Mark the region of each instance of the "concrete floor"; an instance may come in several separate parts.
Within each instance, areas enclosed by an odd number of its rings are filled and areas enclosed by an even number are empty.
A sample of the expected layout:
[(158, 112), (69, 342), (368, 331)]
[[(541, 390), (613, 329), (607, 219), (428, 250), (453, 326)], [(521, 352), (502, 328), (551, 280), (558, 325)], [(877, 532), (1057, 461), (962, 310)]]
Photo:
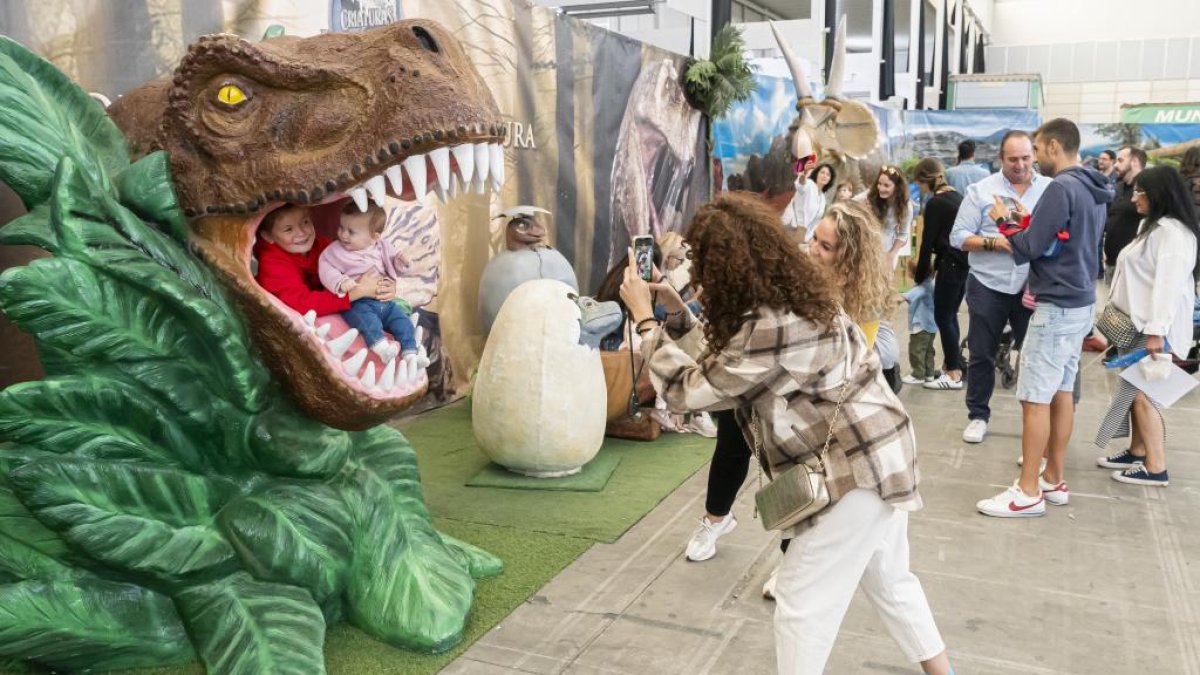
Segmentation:
[[(1085, 354), (1084, 390), (1067, 464), (1072, 503), (1037, 519), (997, 520), (977, 515), (973, 503), (1002, 489), (1016, 478), (1020, 428), (1019, 407), (1011, 390), (997, 389), (990, 434), (982, 445), (964, 445), (960, 435), (966, 420), (962, 392), (936, 392), (906, 386), (901, 395), (916, 423), (925, 508), (911, 517), (912, 567), (922, 580), (958, 674), (1147, 673), (1200, 675), (1200, 392), (1196, 389), (1167, 412), (1169, 489), (1122, 485), (1094, 465), (1099, 452), (1091, 442), (1116, 380), (1093, 354)], [(760, 588), (779, 557), (777, 540), (752, 519), (753, 478), (749, 479), (734, 511), (740, 526), (721, 540), (716, 558), (691, 564), (682, 551), (703, 509), (707, 469), (702, 469), (613, 545), (596, 545), (442, 672), (450, 675), (547, 674), (773, 674), (772, 603), (761, 599)], [(860, 593), (845, 618), (827, 673), (914, 673)]]

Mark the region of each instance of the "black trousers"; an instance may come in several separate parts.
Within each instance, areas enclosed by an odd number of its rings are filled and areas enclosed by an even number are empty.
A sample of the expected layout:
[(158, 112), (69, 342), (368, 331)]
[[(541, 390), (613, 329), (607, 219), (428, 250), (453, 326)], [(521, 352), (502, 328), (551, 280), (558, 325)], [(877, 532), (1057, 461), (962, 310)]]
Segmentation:
[(966, 400), (969, 419), (990, 420), (990, 399), (994, 390), (997, 352), (1005, 324), (1012, 326), (1013, 347), (1020, 347), (1033, 312), (1021, 305), (1022, 291), (1012, 294), (1002, 293), (987, 287), (971, 276), (967, 281), (966, 298), (969, 314), (968, 343), (969, 361), (966, 373)]
[(962, 371), (963, 367), (960, 347), (961, 337), (958, 312), (964, 298), (969, 271), (955, 263), (948, 261), (938, 265), (933, 298), (935, 322), (938, 328), (944, 358), (943, 363), (943, 372), (949, 370)]
[(733, 410), (711, 413), (717, 428), (716, 443), (709, 471), (706, 501), (706, 511), (711, 515), (724, 517), (730, 512), (738, 492), (748, 473), (753, 456), (752, 451), (735, 419)]

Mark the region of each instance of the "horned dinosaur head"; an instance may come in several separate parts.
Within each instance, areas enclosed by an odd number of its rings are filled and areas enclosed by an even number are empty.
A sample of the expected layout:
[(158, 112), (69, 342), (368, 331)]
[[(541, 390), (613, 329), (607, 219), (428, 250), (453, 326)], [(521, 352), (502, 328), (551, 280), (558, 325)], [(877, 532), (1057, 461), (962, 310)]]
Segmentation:
[(799, 114), (789, 127), (788, 141), (798, 174), (815, 162), (819, 151), (859, 159), (868, 155), (880, 143), (882, 136), (874, 116), (867, 106), (857, 101), (846, 99), (842, 94), (846, 46), (846, 20), (844, 15), (839, 22), (824, 100), (816, 101), (810, 88), (800, 61), (784, 40), (773, 22), (771, 28), (790, 70), (798, 96), (796, 107)]
[(308, 206), (318, 232), (332, 235), (342, 206), (351, 199), (364, 211), (371, 200), (382, 206), (387, 196), (419, 200), (431, 189), (444, 199), (473, 188), (479, 193), (502, 184), (504, 171), (502, 143), (507, 132), (493, 98), (457, 41), (441, 26), (426, 20), (406, 20), (366, 32), (325, 34), (309, 38), (279, 37), (252, 44), (233, 35), (207, 35), (192, 45), (172, 76), (132, 91), (112, 106), (110, 113), (139, 155), (159, 148), (168, 151), (179, 202), (190, 222), (190, 243), (200, 256), (220, 273), (238, 297), (263, 358), (308, 413), (324, 423), (347, 430), (369, 427), (405, 408), (422, 395), (428, 385), (424, 372), (410, 372), (377, 359), (338, 317), (302, 317), (256, 284), (251, 269), (257, 227), (267, 213), (289, 204)]

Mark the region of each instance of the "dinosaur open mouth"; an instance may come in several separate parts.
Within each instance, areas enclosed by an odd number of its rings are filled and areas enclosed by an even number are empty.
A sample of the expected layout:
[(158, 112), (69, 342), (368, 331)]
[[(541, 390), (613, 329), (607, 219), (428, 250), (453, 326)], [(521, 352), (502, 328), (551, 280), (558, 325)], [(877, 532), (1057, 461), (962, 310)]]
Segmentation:
[[(193, 245), (207, 261), (228, 278), (240, 301), (246, 306), (251, 331), (268, 365), (290, 386), (298, 402), (314, 417), (333, 426), (351, 429), (373, 426), (409, 406), (427, 391), (429, 381), (424, 362), (431, 358), (421, 326), (414, 326), (419, 347), (417, 357), (384, 359), (338, 314), (318, 316), (313, 312), (301, 315), (259, 285), (254, 278), (253, 252), (259, 225), (269, 212), (290, 205), (307, 206), (317, 234), (333, 239), (341, 213), (349, 200), (364, 212), (372, 202), (383, 207), (388, 197), (409, 201), (422, 199), (431, 191), (445, 201), (472, 191), (483, 195), (489, 186), (498, 190), (504, 181), (504, 153), (500, 143), (484, 142), (442, 147), (396, 160), (391, 165), (377, 165), (347, 189), (321, 195), (321, 201), (271, 201), (253, 214), (207, 216), (193, 222)], [(384, 339), (395, 341), (389, 333)]]

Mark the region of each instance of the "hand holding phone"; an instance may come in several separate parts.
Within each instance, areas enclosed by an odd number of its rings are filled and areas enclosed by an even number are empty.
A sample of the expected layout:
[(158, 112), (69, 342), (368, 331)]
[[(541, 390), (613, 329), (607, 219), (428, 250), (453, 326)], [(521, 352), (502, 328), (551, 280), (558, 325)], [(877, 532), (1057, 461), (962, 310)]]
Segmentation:
[(649, 235), (642, 235), (634, 238), (633, 243), (633, 249), (637, 273), (645, 282), (651, 282), (653, 275), (653, 258), (654, 238)]

